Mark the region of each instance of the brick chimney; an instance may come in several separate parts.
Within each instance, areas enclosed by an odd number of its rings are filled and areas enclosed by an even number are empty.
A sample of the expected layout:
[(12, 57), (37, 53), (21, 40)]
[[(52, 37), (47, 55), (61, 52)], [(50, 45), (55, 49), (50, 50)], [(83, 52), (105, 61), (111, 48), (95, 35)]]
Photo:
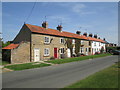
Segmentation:
[(97, 34), (96, 35), (95, 33), (94, 38), (97, 38)]
[(91, 32), (89, 35), (89, 37), (92, 37), (93, 36)]
[(105, 41), (105, 37), (103, 40)]
[(76, 34), (80, 35), (81, 31), (76, 31)]
[(83, 35), (87, 37), (87, 33), (85, 32)]
[(64, 28), (60, 25), (57, 26), (57, 31), (58, 29), (61, 33), (62, 32), (62, 28)]
[(45, 21), (42, 23), (42, 27), (43, 27), (47, 29), (48, 27), (48, 23), (49, 22)]

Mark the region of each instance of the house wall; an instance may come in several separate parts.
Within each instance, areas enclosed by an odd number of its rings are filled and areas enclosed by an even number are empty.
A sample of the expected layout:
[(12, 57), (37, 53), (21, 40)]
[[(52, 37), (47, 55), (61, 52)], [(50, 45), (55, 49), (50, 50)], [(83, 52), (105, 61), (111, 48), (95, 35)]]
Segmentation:
[(95, 52), (99, 52), (99, 54), (102, 47), (103, 47), (105, 51), (105, 44), (100, 42), (93, 41), (92, 44), (92, 53), (95, 54)]
[(23, 63), (30, 62), (30, 42), (24, 42), (20, 43), (21, 44), (17, 47), (19, 48), (12, 49), (11, 52), (11, 63)]
[(89, 52), (89, 48), (91, 48), (90, 44), (89, 46), (89, 41), (85, 40), (81, 40), (80, 53), (82, 53), (86, 55), (91, 55), (91, 52)]
[(24, 24), (22, 28), (13, 41), (13, 43), (19, 43), (23, 41), (27, 41), (30, 42), (31, 37), (30, 39), (31, 36), (31, 32), (27, 26), (25, 25)]
[[(32, 34), (31, 45), (32, 43), (31, 47), (32, 45), (31, 51), (32, 49), (32, 61), (34, 61), (34, 49), (37, 48), (40, 50), (40, 60), (46, 60), (52, 58), (50, 57), (54, 57), (54, 48), (58, 48), (57, 52), (58, 54), (58, 58), (60, 58), (60, 50), (58, 49), (63, 48), (65, 48), (65, 55), (67, 55), (66, 46), (66, 44), (61, 44), (60, 42), (60, 38), (64, 38), (63, 37), (59, 37), (46, 35), (36, 34)], [(44, 39), (46, 36), (50, 37), (50, 40), (52, 40), (51, 43), (47, 44), (44, 43)], [(45, 48), (49, 48), (50, 52), (49, 56), (44, 56), (44, 50)]]

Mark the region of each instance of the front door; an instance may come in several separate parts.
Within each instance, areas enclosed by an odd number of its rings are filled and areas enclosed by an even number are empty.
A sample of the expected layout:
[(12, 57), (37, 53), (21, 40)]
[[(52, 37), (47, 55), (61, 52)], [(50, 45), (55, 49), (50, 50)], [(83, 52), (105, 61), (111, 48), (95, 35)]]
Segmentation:
[(67, 56), (70, 57), (71, 57), (71, 53), (69, 47), (67, 50)]
[(40, 53), (39, 48), (35, 48), (34, 51), (34, 61), (36, 62), (40, 60)]
[(57, 48), (54, 48), (54, 58), (57, 58)]

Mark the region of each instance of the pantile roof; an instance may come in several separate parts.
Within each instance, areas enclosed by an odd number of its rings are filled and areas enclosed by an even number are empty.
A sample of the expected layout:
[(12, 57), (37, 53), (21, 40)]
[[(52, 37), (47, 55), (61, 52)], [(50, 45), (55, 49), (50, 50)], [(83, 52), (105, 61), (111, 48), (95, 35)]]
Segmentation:
[(32, 32), (37, 33), (46, 34), (58, 36), (67, 37), (80, 39), (89, 40), (96, 41), (104, 43), (106, 42), (104, 40), (91, 37), (87, 37), (83, 35), (80, 35), (68, 32), (63, 31), (61, 32), (58, 30), (47, 28), (48, 29), (38, 26), (29, 24), (25, 24), (31, 31)]
[(20, 45), (18, 44), (11, 44), (7, 46), (1, 49), (13, 49), (18, 47)]

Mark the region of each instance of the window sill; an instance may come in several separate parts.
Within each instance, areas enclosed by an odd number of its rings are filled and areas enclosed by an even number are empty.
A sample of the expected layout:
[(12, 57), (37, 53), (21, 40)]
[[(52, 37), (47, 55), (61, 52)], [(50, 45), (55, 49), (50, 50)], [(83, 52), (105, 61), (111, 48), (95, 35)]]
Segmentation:
[(49, 55), (44, 55), (44, 57), (49, 57)]
[(49, 45), (51, 43), (44, 43), (45, 45)]

